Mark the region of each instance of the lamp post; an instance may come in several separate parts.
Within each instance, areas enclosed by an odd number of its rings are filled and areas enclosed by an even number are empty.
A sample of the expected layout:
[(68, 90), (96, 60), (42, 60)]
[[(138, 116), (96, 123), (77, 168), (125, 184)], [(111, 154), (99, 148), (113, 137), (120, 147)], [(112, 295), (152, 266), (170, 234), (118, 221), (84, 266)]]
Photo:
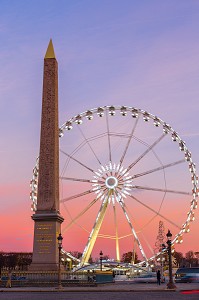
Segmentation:
[(100, 254), (100, 269), (102, 272), (102, 261), (103, 253), (101, 249)]
[(63, 238), (61, 234), (62, 233), (60, 233), (57, 239), (58, 241), (59, 257), (58, 272), (58, 289), (61, 289), (62, 288), (61, 279), (61, 256), (62, 242)]
[(171, 249), (171, 243), (172, 235), (169, 229), (167, 235), (166, 233), (167, 239), (168, 250), (169, 266), (169, 281), (167, 285), (167, 288), (170, 289), (176, 289), (176, 287), (173, 281), (172, 270), (172, 264)]

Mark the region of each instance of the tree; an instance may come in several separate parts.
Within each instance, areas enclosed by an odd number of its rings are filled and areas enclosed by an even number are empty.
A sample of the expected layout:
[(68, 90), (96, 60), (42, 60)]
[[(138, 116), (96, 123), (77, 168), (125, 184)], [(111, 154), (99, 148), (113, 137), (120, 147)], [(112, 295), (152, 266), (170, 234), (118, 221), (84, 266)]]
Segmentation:
[(198, 260), (196, 256), (195, 258), (195, 255), (193, 251), (191, 250), (192, 251), (188, 251), (185, 255), (186, 260), (188, 263), (190, 267), (194, 267), (198, 266)]
[(103, 255), (103, 260), (107, 261), (107, 259), (108, 261), (110, 257), (108, 256), (110, 255)]
[(89, 264), (93, 264), (94, 260), (93, 262), (93, 259), (91, 255), (88, 261)]
[(176, 260), (177, 266), (179, 267), (183, 265), (183, 254), (180, 252), (175, 251), (173, 254), (173, 256)]
[(121, 262), (130, 263), (136, 263), (140, 262), (138, 260), (138, 256), (136, 252), (129, 251), (129, 252), (123, 254), (122, 257)]
[(16, 267), (18, 263), (18, 257), (17, 253), (12, 253), (8, 255), (6, 261), (7, 266), (9, 269), (13, 269), (13, 271)]
[(1, 276), (1, 271), (5, 264), (5, 261), (3, 253), (0, 253), (0, 278)]
[(188, 251), (185, 255), (186, 260), (189, 264), (189, 266), (192, 266), (194, 256), (194, 252), (192, 251)]
[(82, 256), (82, 252), (76, 251), (70, 251), (70, 254), (74, 257), (78, 259), (80, 259)]
[(18, 256), (18, 264), (19, 270), (27, 270), (29, 265), (31, 264), (32, 260), (32, 253), (19, 253)]

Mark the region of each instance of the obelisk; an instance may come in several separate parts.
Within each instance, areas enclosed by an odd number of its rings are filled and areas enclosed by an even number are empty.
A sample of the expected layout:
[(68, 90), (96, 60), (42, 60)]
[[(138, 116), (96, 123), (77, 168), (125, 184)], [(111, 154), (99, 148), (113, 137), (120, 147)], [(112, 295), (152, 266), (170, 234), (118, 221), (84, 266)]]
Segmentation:
[(32, 217), (34, 221), (34, 233), (33, 256), (32, 263), (29, 270), (57, 270), (59, 261), (58, 245), (57, 236), (59, 235), (63, 218), (60, 214), (59, 207), (59, 151), (58, 102), (58, 66), (53, 47), (52, 40), (50, 40), (44, 60), (43, 86), (42, 107), (40, 144), (39, 167), (38, 189), (37, 202), (37, 210)]

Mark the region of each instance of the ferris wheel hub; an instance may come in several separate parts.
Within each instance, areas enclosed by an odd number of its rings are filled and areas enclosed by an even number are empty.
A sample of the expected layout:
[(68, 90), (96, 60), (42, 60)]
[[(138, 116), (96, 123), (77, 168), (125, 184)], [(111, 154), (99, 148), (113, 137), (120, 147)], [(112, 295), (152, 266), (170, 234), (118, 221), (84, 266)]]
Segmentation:
[(115, 189), (117, 187), (118, 183), (118, 181), (116, 177), (113, 176), (107, 177), (106, 181), (105, 182), (105, 183), (107, 187), (107, 188), (111, 189)]
[[(95, 173), (94, 178), (92, 181), (93, 190), (96, 194), (98, 199), (99, 198), (103, 201), (109, 194), (108, 199), (109, 203), (122, 202), (123, 202), (126, 197), (133, 189), (133, 182), (132, 177), (126, 169), (120, 163), (118, 164), (110, 162), (109, 163), (105, 165), (100, 167)], [(111, 192), (110, 194), (108, 193)]]

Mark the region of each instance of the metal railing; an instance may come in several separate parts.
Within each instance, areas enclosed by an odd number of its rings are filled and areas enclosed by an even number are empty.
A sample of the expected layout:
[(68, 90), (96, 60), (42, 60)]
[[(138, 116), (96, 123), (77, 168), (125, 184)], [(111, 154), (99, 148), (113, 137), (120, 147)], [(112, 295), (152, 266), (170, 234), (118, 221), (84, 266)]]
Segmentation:
[[(12, 286), (57, 286), (58, 282), (58, 272), (54, 271), (42, 271), (38, 272), (31, 271), (33, 272), (27, 271), (13, 271), (11, 277)], [(95, 274), (93, 273), (81, 272), (74, 272), (62, 271), (61, 274), (61, 280), (62, 286), (75, 286), (73, 285), (80, 286), (94, 286), (96, 285), (95, 278)], [(1, 282), (1, 286), (5, 286), (8, 279), (8, 272), (3, 271), (2, 273)]]

